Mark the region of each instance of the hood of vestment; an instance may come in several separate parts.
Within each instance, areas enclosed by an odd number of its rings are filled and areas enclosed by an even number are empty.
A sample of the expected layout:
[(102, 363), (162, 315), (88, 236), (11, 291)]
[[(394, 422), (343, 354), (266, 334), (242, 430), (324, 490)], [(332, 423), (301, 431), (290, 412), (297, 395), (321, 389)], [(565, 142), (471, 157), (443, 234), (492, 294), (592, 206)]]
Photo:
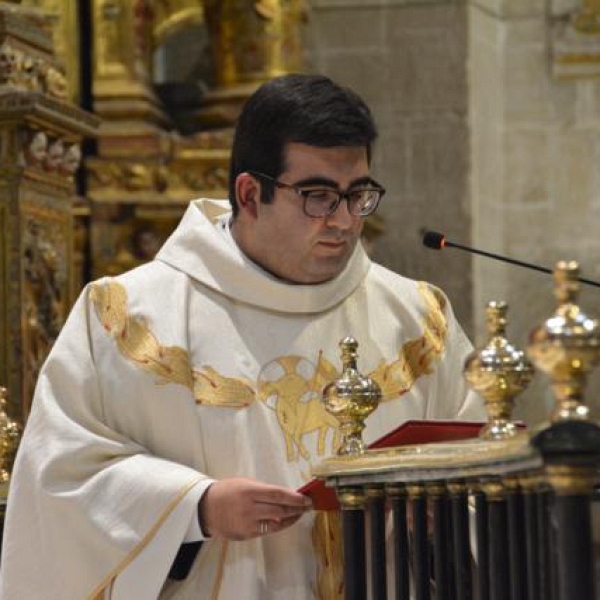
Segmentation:
[(363, 281), (371, 264), (361, 244), (357, 244), (356, 249), (342, 272), (332, 280), (319, 284), (305, 285), (286, 282), (267, 272), (247, 257), (234, 242), (227, 225), (231, 216), (231, 209), (228, 201), (204, 199), (191, 202), (179, 225), (158, 253), (156, 258), (227, 297), (240, 302), (269, 310), (293, 313), (317, 313), (328, 309), (340, 303), (352, 293)]

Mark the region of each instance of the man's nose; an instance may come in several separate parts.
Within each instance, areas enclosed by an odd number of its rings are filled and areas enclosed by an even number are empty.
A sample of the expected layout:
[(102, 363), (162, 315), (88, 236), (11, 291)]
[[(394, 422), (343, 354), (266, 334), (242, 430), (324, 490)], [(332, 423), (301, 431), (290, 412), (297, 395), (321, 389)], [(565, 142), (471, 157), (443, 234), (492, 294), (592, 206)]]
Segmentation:
[(336, 227), (340, 229), (349, 229), (353, 227), (359, 217), (351, 214), (349, 210), (348, 200), (345, 196), (338, 205), (335, 211), (329, 215), (328, 214), (327, 221), (328, 225), (332, 227)]

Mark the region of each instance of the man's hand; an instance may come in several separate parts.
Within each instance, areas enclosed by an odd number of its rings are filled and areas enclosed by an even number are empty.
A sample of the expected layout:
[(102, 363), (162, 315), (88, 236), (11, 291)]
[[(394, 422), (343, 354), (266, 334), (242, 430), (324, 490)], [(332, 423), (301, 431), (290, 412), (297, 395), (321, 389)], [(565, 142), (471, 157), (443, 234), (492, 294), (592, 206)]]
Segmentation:
[(200, 525), (204, 533), (213, 537), (231, 540), (245, 540), (269, 533), (278, 532), (294, 524), (304, 513), (312, 508), (312, 501), (301, 494), (283, 487), (276, 486), (249, 479), (239, 478), (218, 480), (210, 486), (201, 499), (199, 506)]

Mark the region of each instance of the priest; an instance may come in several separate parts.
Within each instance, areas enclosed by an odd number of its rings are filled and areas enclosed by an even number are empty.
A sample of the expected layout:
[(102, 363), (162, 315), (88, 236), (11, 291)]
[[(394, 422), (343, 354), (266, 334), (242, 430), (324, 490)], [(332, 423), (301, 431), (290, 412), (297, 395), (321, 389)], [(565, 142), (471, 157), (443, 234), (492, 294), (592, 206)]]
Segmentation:
[(371, 172), (371, 150), (377, 134), (370, 110), (355, 93), (317, 75), (286, 75), (262, 85), (246, 103), (236, 129), (231, 161), (229, 201), (199, 200), (192, 202), (175, 232), (151, 262), (123, 275), (90, 283), (82, 293), (40, 373), (32, 410), (15, 464), (8, 505), (1, 569), (0, 596), (6, 600), (150, 599), (154, 598), (244, 600), (332, 598), (330, 579), (339, 575), (340, 556), (322, 536), (333, 536), (298, 489), (310, 479), (311, 466), (335, 452), (338, 441), (337, 423), (319, 403), (320, 389), (340, 374), (339, 340), (350, 335), (359, 341), (359, 368), (380, 383), (383, 403), (367, 420), (365, 442), (375, 440), (408, 419), (484, 419), (483, 403), (466, 389), (460, 370), (471, 346), (457, 322), (445, 294), (432, 285), (404, 278), (371, 261), (359, 241), (364, 219), (377, 209), (386, 192)]

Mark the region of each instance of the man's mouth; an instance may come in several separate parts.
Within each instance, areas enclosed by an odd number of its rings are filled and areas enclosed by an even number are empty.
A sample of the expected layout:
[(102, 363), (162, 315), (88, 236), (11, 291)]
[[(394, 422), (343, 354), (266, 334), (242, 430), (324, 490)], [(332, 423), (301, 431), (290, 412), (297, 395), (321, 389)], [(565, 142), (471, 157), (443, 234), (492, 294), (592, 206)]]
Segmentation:
[(320, 240), (317, 244), (317, 248), (320, 248), (324, 253), (339, 254), (345, 252), (348, 243), (347, 240), (341, 239), (328, 239), (326, 240)]
[(344, 246), (346, 242), (344, 241), (336, 241), (326, 240), (318, 242), (320, 243), (320, 244), (331, 247), (339, 247)]

